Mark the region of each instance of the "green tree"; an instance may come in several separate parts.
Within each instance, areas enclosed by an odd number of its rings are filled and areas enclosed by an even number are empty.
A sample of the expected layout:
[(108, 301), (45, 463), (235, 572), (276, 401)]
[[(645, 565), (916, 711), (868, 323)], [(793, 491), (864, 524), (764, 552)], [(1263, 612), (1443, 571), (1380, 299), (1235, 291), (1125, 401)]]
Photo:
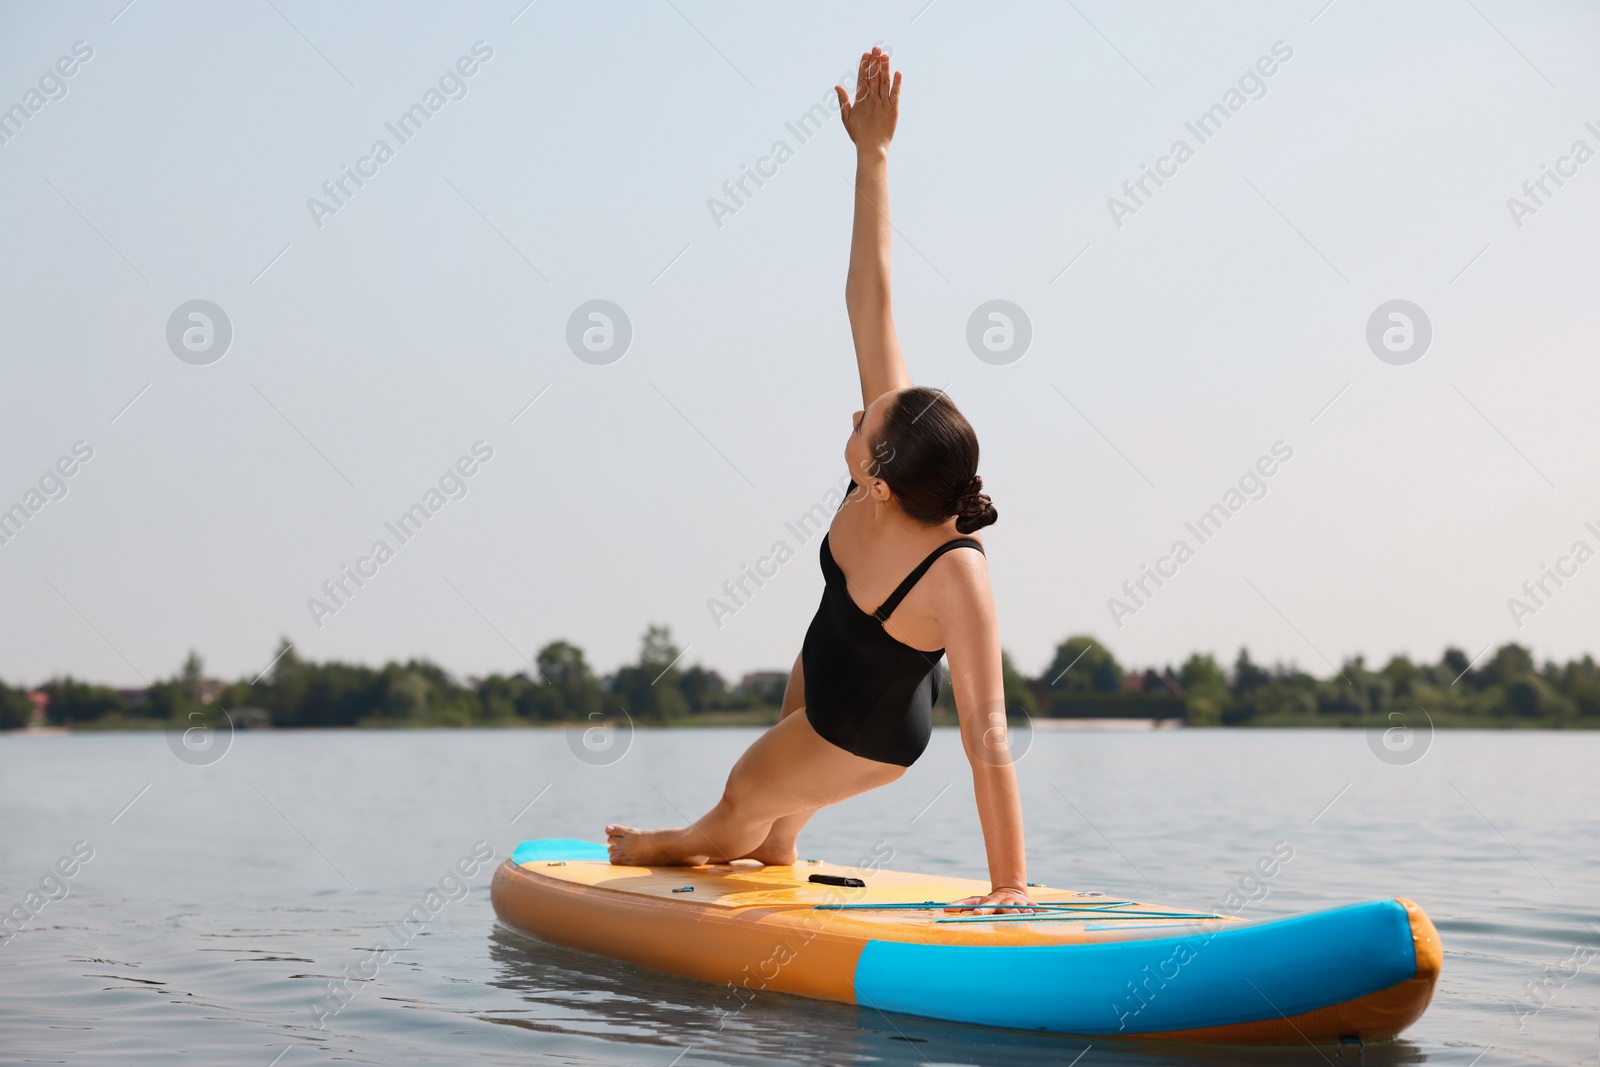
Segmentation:
[(1441, 658), (1439, 673), (1440, 679), (1446, 684), (1453, 684), (1458, 679), (1463, 680), (1469, 685), (1480, 688), (1476, 674), (1470, 670), (1471, 662), (1465, 652), (1458, 648), (1450, 647), (1445, 650)]
[(1510, 683), (1506, 688), (1506, 703), (1513, 713), (1521, 717), (1530, 718), (1538, 717), (1543, 710), (1544, 696), (1541, 687), (1535, 679), (1524, 677)]
[[(1230, 724), (1259, 718), (1278, 721), (1287, 716), (1313, 716), (1318, 710), (1318, 704), (1311, 688), (1300, 686), (1294, 676), (1280, 678), (1276, 677), (1265, 684), (1255, 686), (1239, 699), (1232, 710), (1224, 713), (1223, 722)], [(1316, 682), (1307, 675), (1307, 680), (1313, 687)]]
[(265, 678), (254, 685), (253, 702), (268, 711), (275, 726), (314, 725), (304, 720), (303, 707), (308, 689), (307, 668), (287, 638), (280, 636), (280, 642)]
[(385, 673), (383, 708), (385, 717), (420, 724), (428, 721), (431, 708), (432, 689), (427, 678), (418, 672), (390, 667)]
[(1400, 699), (1410, 697), (1419, 678), (1420, 673), (1416, 666), (1404, 655), (1394, 655), (1380, 672), (1388, 679), (1395, 698)]
[(1054, 657), (1041, 677), (1048, 691), (1066, 694), (1095, 693), (1116, 693), (1122, 690), (1122, 669), (1110, 652), (1091, 635), (1073, 635), (1057, 646)]
[(555, 720), (586, 720), (594, 713), (601, 711), (604, 703), (604, 694), (598, 679), (588, 664), (581, 649), (565, 640), (555, 640), (542, 647), (535, 658), (539, 675), (543, 684), (526, 696), (525, 711), (531, 718)]
[(667, 626), (649, 625), (642, 638), (639, 663), (619, 668), (612, 684), (613, 692), (637, 720), (652, 722), (668, 722), (688, 714), (688, 704), (679, 686), (681, 672), (673, 665), (681, 653), (673, 643)]
[(1184, 690), (1187, 719), (1193, 725), (1220, 725), (1233, 706), (1233, 699), (1226, 673), (1211, 655), (1195, 653), (1186, 660), (1180, 669), (1177, 679)]
[(478, 698), (483, 711), (484, 721), (501, 725), (516, 720), (519, 715), (519, 699), (528, 684), (526, 678), (521, 676), (510, 678), (494, 673), (481, 681), (477, 687)]
[(1233, 691), (1236, 696), (1242, 697), (1254, 688), (1268, 684), (1271, 680), (1270, 674), (1252, 661), (1247, 648), (1241, 647), (1234, 665)]
[(1515, 643), (1508, 643), (1497, 650), (1493, 657), (1482, 667), (1481, 672), (1485, 686), (1508, 686), (1536, 673), (1532, 656), (1528, 650)]
[(674, 665), (681, 655), (681, 651), (672, 640), (669, 626), (652, 624), (647, 627), (641, 641), (640, 665), (644, 667), (657, 667), (658, 676), (663, 680), (670, 680), (675, 686), (681, 674)]
[(141, 717), (159, 719), (186, 727), (202, 722), (214, 723), (221, 711), (204, 704), (203, 663), (195, 651), (191, 649), (179, 673), (172, 678), (157, 682), (150, 686), (145, 702), (137, 711)]
[(128, 702), (113, 688), (79, 682), (69, 676), (63, 679), (53, 679), (43, 687), (48, 697), (47, 720), (54, 725), (95, 722), (108, 716), (123, 717), (130, 711)]
[(691, 712), (700, 712), (711, 708), (723, 706), (728, 693), (726, 683), (717, 672), (695, 664), (683, 672), (678, 685)]
[(1587, 717), (1600, 716), (1600, 668), (1590, 655), (1585, 655), (1581, 661), (1571, 661), (1551, 673), (1550, 684), (1573, 705), (1575, 713)]
[(150, 687), (145, 702), (138, 711), (142, 713), (141, 717), (161, 719), (186, 726), (195, 725), (199, 720), (211, 721), (211, 710), (197, 700), (190, 697), (190, 690), (181, 677), (157, 682)]
[(1348, 659), (1341, 668), (1337, 679), (1330, 679), (1330, 683), (1336, 681), (1346, 682), (1351, 690), (1350, 699), (1358, 714), (1369, 716), (1379, 714), (1392, 703), (1393, 695), (1393, 684), (1388, 675), (1381, 672), (1373, 672), (1367, 668), (1364, 656), (1358, 655)]
[(186, 658), (179, 680), (182, 685), (185, 697), (193, 704), (203, 704), (204, 673), (203, 662), (197, 652), (191, 648)]
[[(403, 664), (391, 663), (385, 666), (377, 682), (378, 698), (368, 715), (361, 717), (370, 721), (405, 725), (468, 726), (479, 718), (481, 706), (476, 689), (460, 686), (445, 670), (429, 661), (414, 659)], [(363, 699), (370, 687), (358, 672), (364, 669), (340, 666), (349, 676), (352, 686), (343, 696), (357, 700)]]
[(13, 689), (0, 682), (0, 730), (19, 729), (29, 725), (32, 713), (33, 705), (26, 691), (21, 689)]
[(385, 677), (383, 673), (364, 666), (332, 662), (317, 664), (302, 661), (296, 652), (288, 648), (273, 666), (270, 679), (258, 688), (259, 704), (270, 712), (274, 725), (293, 727), (350, 727), (385, 708)]

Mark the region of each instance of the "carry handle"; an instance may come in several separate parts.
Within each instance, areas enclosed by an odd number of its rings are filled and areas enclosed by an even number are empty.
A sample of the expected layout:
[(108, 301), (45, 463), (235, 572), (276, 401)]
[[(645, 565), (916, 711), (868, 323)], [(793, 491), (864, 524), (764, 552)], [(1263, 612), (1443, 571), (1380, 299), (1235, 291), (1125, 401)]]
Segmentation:
[(822, 874), (811, 874), (809, 878), (809, 882), (844, 887), (865, 887), (865, 882), (859, 878), (853, 877)]

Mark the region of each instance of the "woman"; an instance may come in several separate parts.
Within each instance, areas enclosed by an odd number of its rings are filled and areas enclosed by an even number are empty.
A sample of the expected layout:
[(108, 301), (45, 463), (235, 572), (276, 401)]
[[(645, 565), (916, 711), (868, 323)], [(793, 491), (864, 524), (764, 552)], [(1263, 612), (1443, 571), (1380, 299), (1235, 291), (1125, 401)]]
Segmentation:
[(886, 177), (887, 149), (895, 129), (901, 79), (879, 47), (861, 58), (855, 102), (837, 85), (843, 123), (857, 150), (856, 205), (846, 297), (862, 387), (863, 410), (856, 411), (844, 454), (855, 479), (820, 546), (825, 593), (787, 682), (780, 719), (736, 761), (718, 805), (689, 827), (646, 831), (608, 824), (610, 862), (623, 865), (690, 865), (746, 858), (777, 866), (795, 863), (797, 834), (817, 809), (898, 779), (928, 744), (941, 655), (948, 653), (964, 748), (971, 764), (991, 880), (991, 892), (956, 902), (988, 915), (998, 906), (1029, 909), (1020, 803), (1006, 736), (998, 629), (981, 540), (966, 536), (998, 518), (976, 472), (979, 449), (970, 425), (942, 392), (912, 386), (901, 356), (890, 308), (890, 235)]

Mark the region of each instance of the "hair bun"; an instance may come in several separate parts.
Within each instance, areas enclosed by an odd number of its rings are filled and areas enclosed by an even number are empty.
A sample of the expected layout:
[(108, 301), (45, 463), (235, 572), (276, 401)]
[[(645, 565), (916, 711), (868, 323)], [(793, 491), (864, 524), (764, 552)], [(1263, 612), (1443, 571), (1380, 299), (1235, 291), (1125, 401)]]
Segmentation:
[(956, 526), (958, 531), (964, 534), (970, 533), (997, 522), (998, 514), (988, 495), (982, 492), (982, 478), (975, 475), (962, 495), (957, 502), (956, 513)]

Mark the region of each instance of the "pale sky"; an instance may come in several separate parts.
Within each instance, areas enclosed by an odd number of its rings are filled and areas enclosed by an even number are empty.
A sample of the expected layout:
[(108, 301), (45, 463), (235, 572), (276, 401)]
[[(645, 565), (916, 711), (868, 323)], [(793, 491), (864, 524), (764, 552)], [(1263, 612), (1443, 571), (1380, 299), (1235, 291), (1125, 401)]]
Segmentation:
[[(853, 154), (830, 103), (831, 87), (880, 39), (904, 74), (901, 123), (890, 159), (897, 323), (914, 380), (947, 390), (976, 426), (999, 523), (985, 531), (1005, 646), (1031, 674), (1068, 633), (1094, 633), (1127, 665), (1176, 663), (1194, 649), (1295, 662), (1321, 676), (1346, 655), (1425, 657), (1517, 639), (1547, 658), (1596, 651), (1600, 564), (1572, 548), (1600, 549), (1594, 324), (1600, 214), (1600, 11), (1566, 3), (1348, 1), (1211, 5), (899, 3), (778, 8), (701, 2), (398, 4), (104, 2), (0, 7), (0, 109), (0, 196), (0, 506), (28, 513), (0, 548), (0, 679), (32, 685), (60, 672), (123, 686), (170, 675), (196, 647), (216, 676), (255, 676), (286, 634), (304, 657), (369, 662), (423, 654), (461, 675), (515, 671), (545, 641), (571, 639), (605, 672), (634, 657), (646, 623), (666, 622), (691, 661), (737, 675), (791, 663), (822, 591), (816, 544), (786, 529), (845, 475), (842, 447), (859, 397), (843, 299)], [(1022, 308), (1032, 340), (1020, 359), (991, 363), (968, 347), (968, 320), (992, 299)], [(1368, 344), (1368, 319), (1395, 299), (1422, 309), (1433, 335), (1421, 358), (1385, 363)], [(632, 337), (620, 360), (568, 347), (569, 318), (592, 299), (622, 308)], [(1291, 453), (1205, 544), (1186, 529), (1278, 444)], [(715, 621), (707, 602), (782, 539), (796, 552), (735, 614)], [(1183, 538), (1194, 551), (1127, 616), (1107, 606)], [(334, 612), (315, 619), (308, 603), (348, 565), (371, 575)], [(185, 305), (199, 299), (223, 310), (232, 338), (219, 360)], [(433, 489), (437, 509), (405, 544), (386, 528)], [(1548, 565), (1568, 572), (1534, 604), (1521, 589)], [(1188, 126), (1220, 103), (1221, 129), (1202, 142)], [(802, 140), (799, 119), (821, 103), (828, 122)], [(418, 103), (421, 131), (388, 129)], [(1169, 175), (1127, 198), (1146, 166)], [(382, 539), (393, 557), (360, 563)]]

